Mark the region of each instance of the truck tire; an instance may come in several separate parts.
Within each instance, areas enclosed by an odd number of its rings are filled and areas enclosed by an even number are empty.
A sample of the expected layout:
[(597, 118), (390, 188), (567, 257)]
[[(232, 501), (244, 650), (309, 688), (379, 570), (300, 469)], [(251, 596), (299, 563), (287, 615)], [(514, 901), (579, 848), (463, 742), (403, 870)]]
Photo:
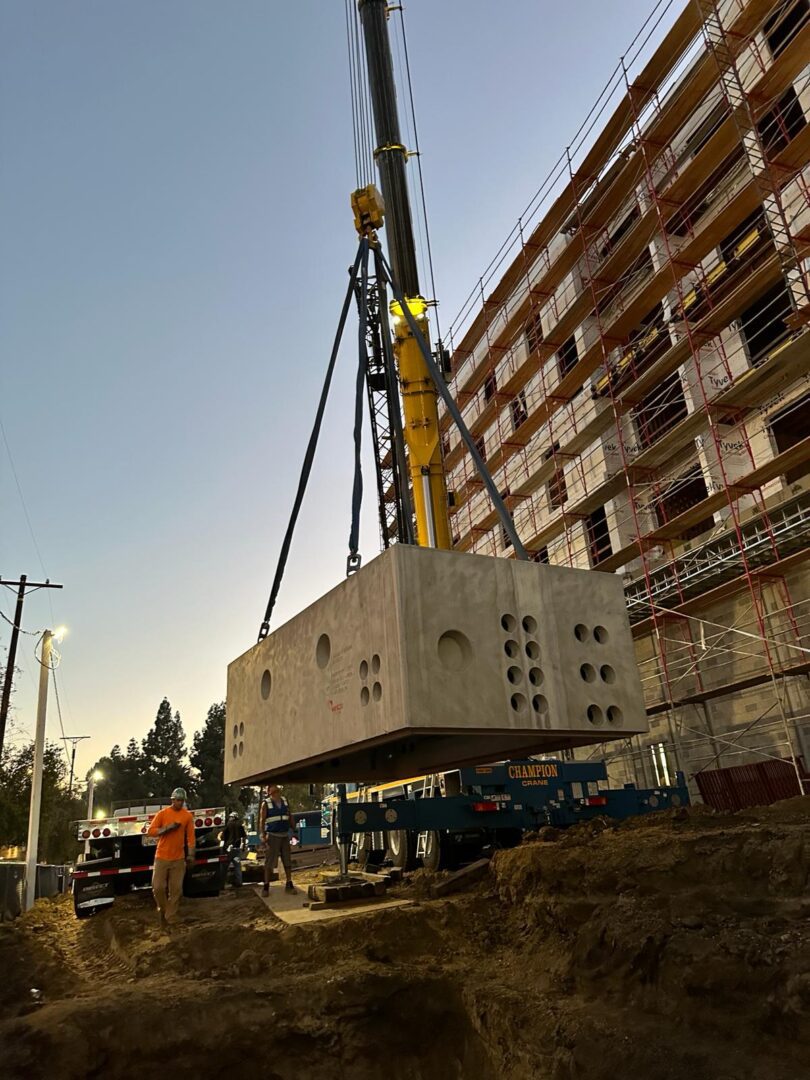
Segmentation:
[(448, 844), (446, 833), (434, 830), (428, 831), (425, 844), (425, 853), (422, 859), (424, 869), (434, 871), (444, 868), (447, 864)]
[(390, 862), (392, 866), (404, 870), (413, 870), (416, 865), (416, 835), (412, 830), (393, 830), (388, 833), (388, 843), (385, 858), (385, 862)]
[(361, 833), (356, 835), (357, 864), (361, 869), (379, 866), (383, 860), (385, 852), (380, 849), (374, 847), (374, 836), (370, 833)]

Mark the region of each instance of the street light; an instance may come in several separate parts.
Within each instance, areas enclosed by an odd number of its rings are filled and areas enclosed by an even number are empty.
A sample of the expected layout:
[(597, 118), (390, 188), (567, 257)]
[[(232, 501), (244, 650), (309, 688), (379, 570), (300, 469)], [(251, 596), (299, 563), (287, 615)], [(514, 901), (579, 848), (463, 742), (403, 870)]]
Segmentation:
[(90, 820), (93, 816), (94, 792), (95, 783), (104, 779), (103, 773), (98, 770), (94, 770), (89, 779), (87, 793), (87, 812), (86, 817)]

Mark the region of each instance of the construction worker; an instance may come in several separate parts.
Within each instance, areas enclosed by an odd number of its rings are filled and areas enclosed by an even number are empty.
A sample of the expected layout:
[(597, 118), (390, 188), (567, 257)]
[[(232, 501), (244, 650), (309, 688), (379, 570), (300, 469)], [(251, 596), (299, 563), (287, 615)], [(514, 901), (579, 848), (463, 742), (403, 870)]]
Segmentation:
[(152, 889), (160, 916), (160, 927), (166, 930), (175, 917), (183, 887), (183, 879), (187, 868), (193, 867), (195, 850), (194, 818), (190, 811), (185, 809), (186, 791), (180, 786), (172, 790), (170, 806), (159, 811), (152, 820), (147, 831), (148, 835), (158, 838), (153, 870)]
[(271, 873), (275, 872), (280, 855), (286, 877), (285, 891), (297, 892), (292, 881), (291, 848), (290, 837), (296, 826), (288, 804), (284, 798), (278, 785), (270, 784), (268, 788), (267, 797), (262, 804), (260, 814), (260, 833), (265, 843), (265, 862), (263, 895), (269, 895), (269, 884)]
[(226, 874), (232, 866), (234, 874), (234, 889), (241, 887), (242, 883), (241, 853), (247, 839), (247, 835), (237, 812), (232, 812), (229, 816), (228, 822), (221, 832), (220, 837), (224, 848), (228, 856), (228, 861), (226, 865)]

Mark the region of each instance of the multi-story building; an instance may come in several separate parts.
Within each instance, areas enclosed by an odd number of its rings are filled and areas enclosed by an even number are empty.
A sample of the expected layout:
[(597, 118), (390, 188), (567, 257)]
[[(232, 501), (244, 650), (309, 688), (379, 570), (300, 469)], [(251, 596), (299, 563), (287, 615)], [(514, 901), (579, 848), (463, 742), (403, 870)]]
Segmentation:
[[(664, 30), (652, 16), (582, 127), (476, 288), (452, 328), (452, 388), (469, 428), (513, 514), (521, 541), (535, 560), (623, 575), (651, 726), (650, 737), (603, 744), (613, 780), (664, 781), (680, 766), (689, 774), (773, 757), (810, 759), (810, 572), (810, 280), (810, 0), (691, 0), (651, 54), (646, 43)], [(453, 541), (458, 549), (509, 557), (511, 546), (456, 429), (443, 417), (443, 450), (449, 477)], [(596, 709), (594, 728), (609, 722)]]

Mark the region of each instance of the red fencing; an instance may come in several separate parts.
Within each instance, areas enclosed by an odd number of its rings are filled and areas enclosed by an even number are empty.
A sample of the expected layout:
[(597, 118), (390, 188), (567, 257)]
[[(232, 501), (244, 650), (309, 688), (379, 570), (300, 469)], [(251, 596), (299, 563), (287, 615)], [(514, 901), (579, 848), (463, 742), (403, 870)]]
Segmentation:
[[(750, 764), (700, 772), (695, 777), (703, 802), (717, 810), (734, 811), (747, 807), (765, 805), (802, 794), (792, 761), (769, 759)], [(810, 794), (810, 776), (805, 769), (803, 761), (799, 760), (799, 771), (805, 784), (805, 790)]]

